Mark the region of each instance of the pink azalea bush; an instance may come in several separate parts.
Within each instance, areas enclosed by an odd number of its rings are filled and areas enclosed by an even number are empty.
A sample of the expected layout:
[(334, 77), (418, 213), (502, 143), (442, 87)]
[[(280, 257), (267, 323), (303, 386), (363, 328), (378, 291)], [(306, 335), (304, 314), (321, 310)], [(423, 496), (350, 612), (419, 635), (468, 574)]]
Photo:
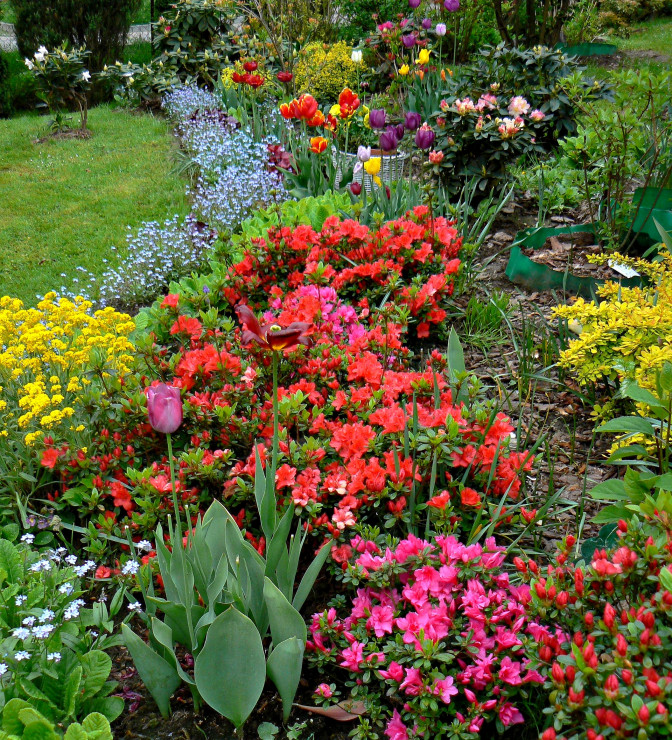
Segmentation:
[[(514, 586), (502, 568), (506, 552), (490, 538), (483, 544), (462, 544), (453, 535), (424, 540), (411, 535), (382, 549), (377, 542), (356, 537), (350, 543), (354, 553), (343, 578), (359, 587), (346, 609), (341, 598), (323, 613), (313, 615), (307, 647), (309, 658), (321, 671), (338, 680), (345, 669), (351, 678), (345, 683), (353, 697), (364, 702), (368, 713), (362, 723), (376, 723), (390, 740), (478, 736), (482, 728), (494, 722), (500, 730), (526, 721), (522, 709), (544, 679), (527, 665), (525, 646), (536, 630), (525, 611), (531, 597), (528, 585)], [(323, 688), (315, 695), (326, 697)]]

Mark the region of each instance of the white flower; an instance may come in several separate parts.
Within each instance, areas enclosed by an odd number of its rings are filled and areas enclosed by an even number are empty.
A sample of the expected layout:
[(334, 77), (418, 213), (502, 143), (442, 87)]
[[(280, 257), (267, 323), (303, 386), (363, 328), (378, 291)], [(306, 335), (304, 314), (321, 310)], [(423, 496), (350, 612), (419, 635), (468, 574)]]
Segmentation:
[(20, 606), (21, 605), (27, 600), (27, 596), (25, 595), (19, 595), (15, 597), (15, 602), (16, 606)]
[(66, 609), (63, 615), (64, 620), (69, 621), (72, 619), (79, 617), (79, 607), (73, 603)]
[(69, 583), (64, 583), (59, 587), (58, 591), (62, 594), (69, 595), (74, 591), (74, 587)]
[(28, 627), (32, 627), (35, 623), (37, 618), (33, 616), (29, 616), (22, 620), (22, 624)]
[(44, 62), (45, 58), (45, 54), (39, 51), (34, 54), (34, 59), (39, 63), (40, 63)]
[(46, 609), (45, 610), (44, 609), (40, 618), (40, 622), (44, 623), (45, 622), (50, 622), (54, 619), (55, 615), (55, 614), (52, 610)]
[(142, 611), (142, 607), (140, 603), (136, 601), (137, 602), (132, 602), (128, 604), (128, 609), (131, 611)]
[(15, 653), (14, 657), (17, 662), (21, 662), (21, 661), (30, 659), (30, 653), (26, 651), (19, 651)]
[(362, 63), (362, 57), (363, 59), (362, 51), (360, 50), (353, 50), (351, 54), (351, 59), (354, 63), (358, 64)]
[(89, 82), (91, 78), (91, 74), (88, 70), (84, 70), (81, 75), (81, 76), (84, 81)]
[(58, 663), (61, 659), (61, 653), (59, 652), (52, 652), (47, 655), (47, 658), (49, 661)]
[(139, 563), (132, 560), (128, 560), (124, 565), (122, 569), (122, 575), (134, 575), (138, 572), (139, 568)]
[(51, 570), (51, 563), (46, 560), (40, 560), (30, 566), (30, 570), (33, 572), (47, 571)]
[(35, 66), (33, 62), (29, 58), (25, 58), (24, 61), (29, 70), (33, 70)]
[(44, 639), (48, 637), (52, 633), (55, 628), (54, 625), (48, 624), (46, 625), (39, 625), (33, 628), (33, 634), (36, 638), (40, 639)]
[(21, 538), (21, 542), (23, 542), (27, 544), (31, 544), (34, 542), (35, 536), (31, 533), (25, 533)]
[(95, 639), (98, 637), (98, 633), (97, 632), (92, 630), (90, 633), (89, 633), (92, 638)]
[(369, 161), (371, 157), (371, 147), (366, 147), (361, 145), (358, 147), (357, 156), (358, 160), (363, 163)]
[(137, 549), (142, 551), (149, 552), (152, 550), (152, 545), (150, 541), (146, 540), (142, 540), (136, 544)]
[(74, 555), (69, 555), (65, 558), (65, 562), (69, 565), (73, 566), (76, 565), (77, 561), (77, 557)]
[(20, 640), (25, 640), (29, 638), (30, 634), (30, 630), (22, 627), (20, 628), (13, 629), (12, 636)]
[(0, 676), (4, 675), (8, 671), (8, 667), (6, 663), (0, 663)]

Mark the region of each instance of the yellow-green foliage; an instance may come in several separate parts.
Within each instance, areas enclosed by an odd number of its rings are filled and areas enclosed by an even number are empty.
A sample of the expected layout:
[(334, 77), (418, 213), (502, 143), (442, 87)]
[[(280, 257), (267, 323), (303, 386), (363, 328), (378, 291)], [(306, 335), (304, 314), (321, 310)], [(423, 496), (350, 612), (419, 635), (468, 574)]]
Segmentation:
[(661, 369), (665, 361), (672, 361), (672, 255), (666, 253), (661, 262), (653, 264), (644, 260), (634, 259), (619, 255), (611, 255), (612, 259), (636, 269), (647, 281), (648, 286), (632, 288), (620, 287), (618, 283), (608, 282), (598, 290), (601, 303), (579, 299), (570, 306), (561, 306), (554, 309), (557, 316), (580, 323), (581, 329), (579, 338), (572, 341), (560, 358), (561, 366), (574, 371), (580, 383), (585, 384), (602, 378), (635, 380), (643, 387), (654, 389), (656, 371)]
[(355, 87), (357, 80), (357, 66), (351, 59), (352, 48), (342, 41), (330, 46), (318, 42), (314, 42), (306, 46), (301, 52), (295, 67), (295, 77), (297, 88), (301, 93), (309, 93), (321, 102), (325, 100), (335, 102), (338, 98), (339, 93), (346, 87)]

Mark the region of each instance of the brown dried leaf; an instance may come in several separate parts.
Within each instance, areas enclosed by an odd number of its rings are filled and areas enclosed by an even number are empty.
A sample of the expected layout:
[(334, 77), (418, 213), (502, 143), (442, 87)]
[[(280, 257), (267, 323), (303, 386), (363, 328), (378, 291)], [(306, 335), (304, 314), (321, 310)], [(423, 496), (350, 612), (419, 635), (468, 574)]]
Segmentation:
[(363, 702), (345, 701), (326, 708), (295, 704), (297, 707), (309, 712), (323, 716), (336, 721), (343, 722), (353, 721), (365, 713), (365, 707)]

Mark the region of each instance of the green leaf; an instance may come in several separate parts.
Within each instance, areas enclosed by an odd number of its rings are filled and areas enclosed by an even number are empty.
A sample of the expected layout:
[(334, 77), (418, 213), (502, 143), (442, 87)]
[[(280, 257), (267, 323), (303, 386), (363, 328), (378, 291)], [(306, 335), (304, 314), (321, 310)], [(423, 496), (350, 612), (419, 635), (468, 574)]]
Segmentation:
[(105, 653), (99, 650), (93, 650), (81, 656), (80, 661), (82, 669), (82, 679), (79, 688), (80, 697), (83, 699), (89, 699), (100, 691), (110, 675), (112, 664), (111, 658)]
[(160, 656), (129, 628), (127, 624), (122, 624), (122, 632), (125, 639), (125, 643), (130, 653), (141, 679), (153, 697), (162, 715), (166, 718), (170, 713), (170, 698), (181, 682), (175, 668)]
[(110, 726), (110, 722), (107, 717), (97, 712), (93, 712), (86, 717), (81, 724), (83, 728), (89, 735), (91, 740), (113, 740), (113, 737)]
[(300, 611), (305, 601), (312, 590), (314, 584), (323, 566), (331, 551), (330, 542), (327, 542), (318, 553), (306, 571), (295, 594), (292, 604), (297, 611)]
[(259, 740), (274, 740), (280, 729), (275, 725), (269, 722), (264, 722), (258, 726), (257, 731)]
[(10, 583), (18, 583), (22, 577), (23, 571), (22, 558), (17, 548), (12, 543), (5, 539), (0, 539), (0, 567), (6, 574), (7, 581)]
[(597, 431), (604, 432), (618, 432), (643, 434), (649, 436), (655, 436), (655, 428), (649, 420), (639, 417), (621, 417), (605, 422), (597, 428)]
[(669, 568), (664, 568), (660, 570), (659, 578), (660, 582), (663, 587), (666, 591), (672, 592), (672, 573)]
[(268, 610), (273, 642), (276, 646), (291, 637), (297, 637), (305, 643), (307, 635), (305, 622), (299, 613), (269, 578), (265, 578), (263, 593)]
[[(62, 702), (62, 707), (66, 718), (75, 717), (76, 703), (79, 695), (80, 684), (81, 683), (84, 669), (82, 665), (77, 665), (64, 680), (64, 686)], [(81, 698), (85, 698), (83, 695)]]
[(231, 721), (238, 729), (252, 712), (263, 690), (266, 674), (266, 662), (261, 638), (257, 629), (251, 620), (231, 606), (216, 618), (210, 627), (205, 643), (195, 662), (195, 675), (198, 691), (208, 705)]
[(600, 500), (614, 501), (621, 500), (629, 500), (629, 496), (625, 490), (625, 485), (623, 480), (617, 479), (611, 479), (599, 484), (590, 490), (590, 495), (593, 499)]
[(60, 740), (60, 736), (55, 731), (51, 725), (45, 721), (43, 722), (35, 722), (26, 727), (22, 736), (22, 740)]
[(273, 682), (278, 690), (283, 704), (283, 721), (286, 722), (289, 716), (299, 683), (302, 670), (305, 642), (296, 637), (291, 637), (275, 646), (267, 661), (267, 672), (269, 677)]
[(76, 723), (69, 726), (64, 736), (64, 740), (89, 740), (88, 733), (83, 729), (82, 724)]
[(601, 528), (596, 537), (586, 539), (582, 544), (581, 549), (582, 556), (587, 562), (592, 560), (595, 550), (609, 549), (617, 543), (618, 539), (616, 534), (617, 524), (607, 524)]
[(2, 713), (2, 727), (4, 731), (12, 735), (21, 735), (25, 726), (18, 716), (21, 710), (32, 707), (28, 702), (18, 698), (14, 698), (7, 702), (4, 707)]
[(124, 710), (124, 700), (120, 697), (110, 696), (104, 697), (94, 697), (93, 701), (87, 704), (87, 709), (93, 709), (92, 715), (101, 715), (108, 723), (112, 722), (120, 716)]

